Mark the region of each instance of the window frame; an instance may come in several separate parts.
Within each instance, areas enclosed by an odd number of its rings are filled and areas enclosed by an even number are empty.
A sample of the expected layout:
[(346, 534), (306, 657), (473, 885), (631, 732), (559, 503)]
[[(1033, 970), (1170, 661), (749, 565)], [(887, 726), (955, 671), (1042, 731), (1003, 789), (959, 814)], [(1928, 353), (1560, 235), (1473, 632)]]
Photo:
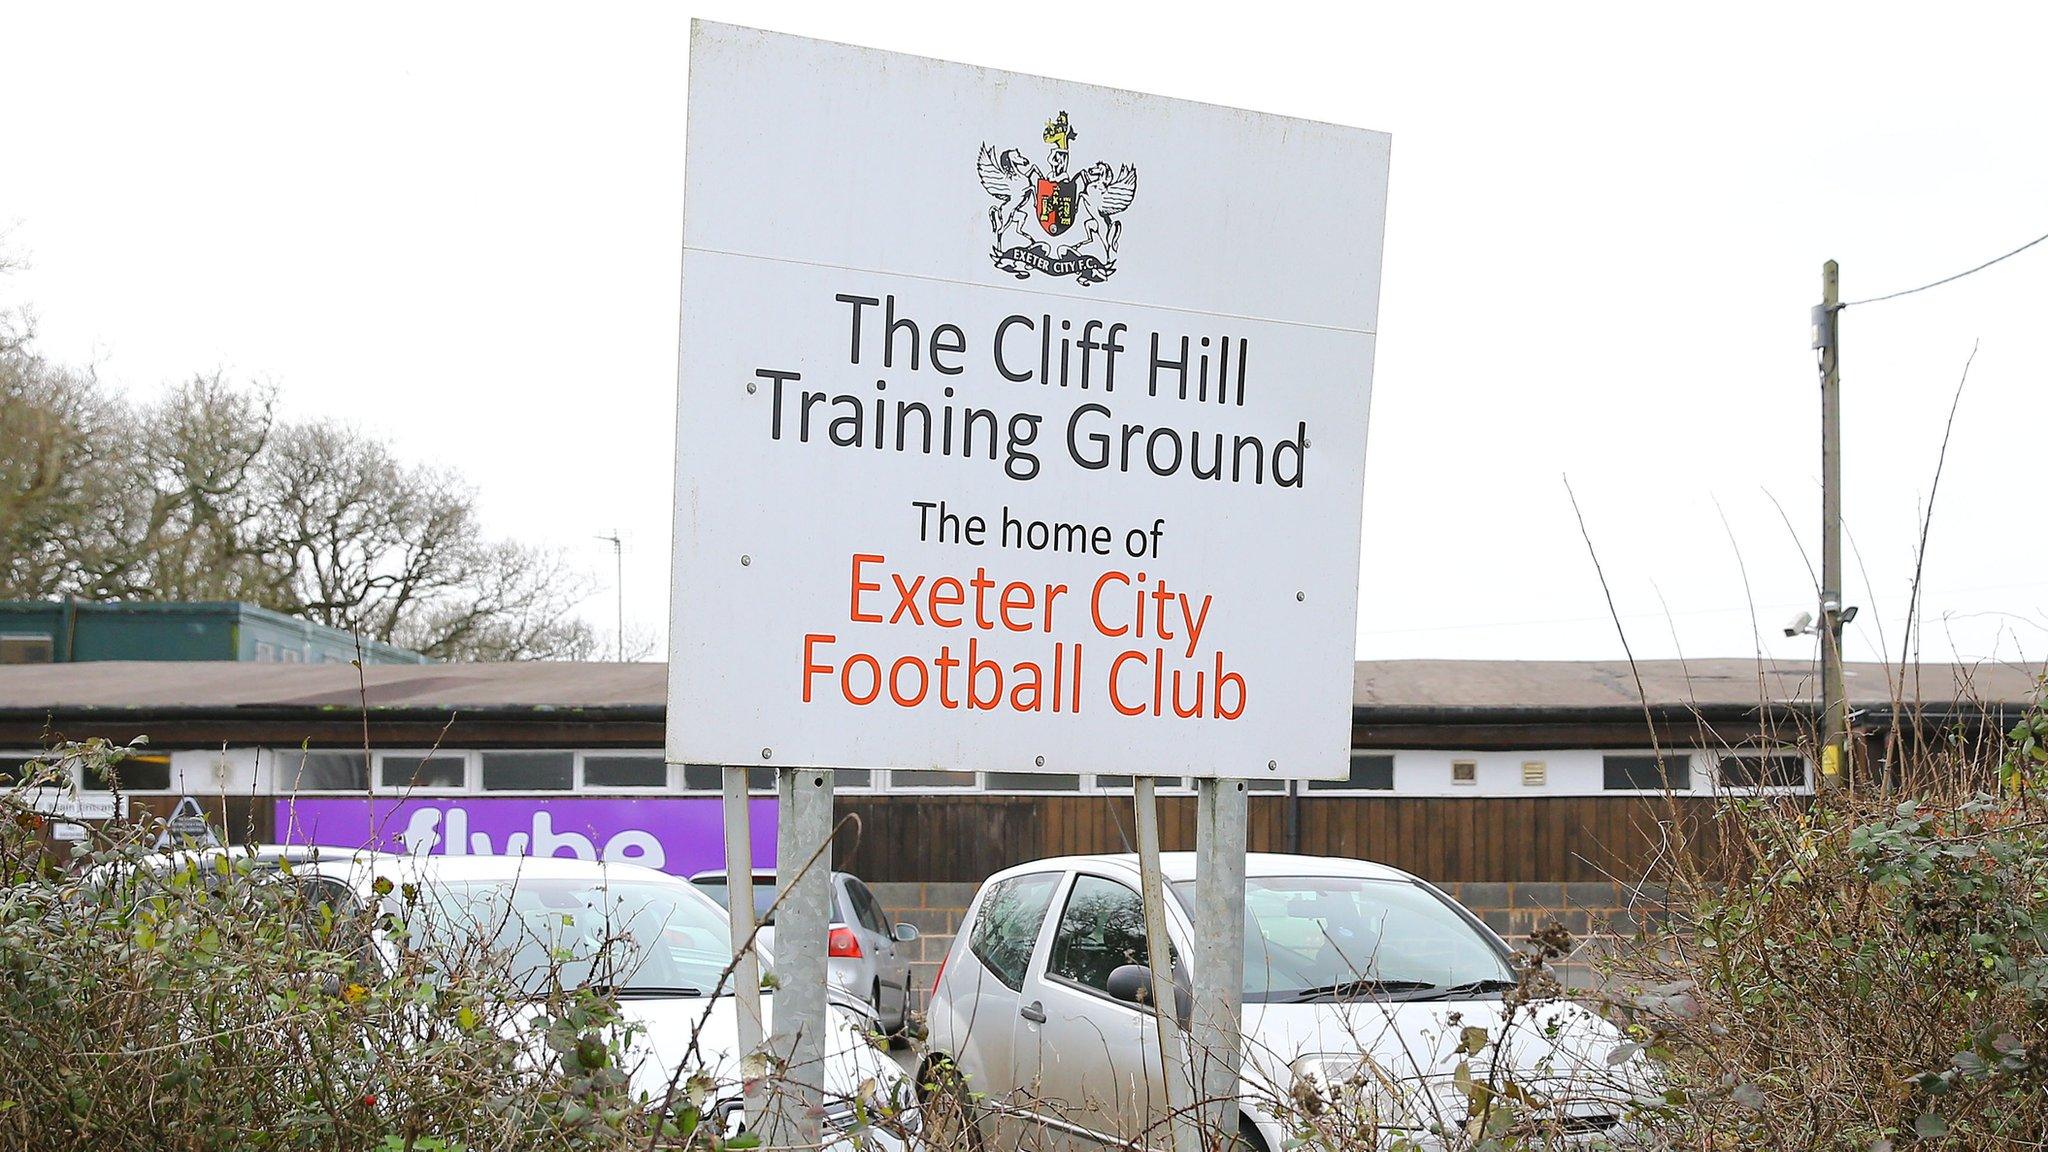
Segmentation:
[[(381, 750), (371, 749), (367, 758), (362, 747), (345, 748), (308, 746), (283, 748), (265, 745), (258, 754), (267, 765), (272, 786), (276, 797), (285, 798), (303, 795), (313, 797), (340, 796), (361, 796), (374, 793), (378, 769), (377, 757)], [(364, 770), (366, 777), (366, 786), (342, 788), (307, 788), (297, 782), (302, 763), (301, 757), (312, 755), (344, 755), (353, 757)]]
[(1349, 755), (1349, 763), (1354, 766), (1360, 758), (1384, 758), (1387, 762), (1387, 776), (1388, 784), (1386, 788), (1370, 788), (1354, 786), (1350, 773), (1343, 780), (1302, 780), (1301, 796), (1389, 796), (1397, 793), (1399, 762), (1397, 752), (1353, 748)]
[[(1635, 796), (1690, 795), (1697, 794), (1696, 777), (1698, 766), (1695, 757), (1700, 753), (1696, 748), (1670, 749), (1661, 750), (1645, 749), (1599, 749), (1601, 790), (1597, 795), (1610, 796)], [(1668, 787), (1658, 788), (1617, 788), (1607, 786), (1607, 761), (1612, 758), (1660, 759), (1668, 762), (1683, 758), (1683, 786), (1667, 772), (1665, 776)]]
[(0, 666), (29, 667), (41, 667), (55, 663), (56, 638), (52, 633), (39, 632), (0, 632), (0, 643), (15, 645), (25, 645), (38, 643), (47, 647), (49, 654), (48, 659), (38, 660), (11, 660), (0, 661)]
[[(1152, 1008), (1121, 1000), (1100, 989), (1054, 971), (1052, 963), (1066, 909), (1083, 880), (1091, 878), (1121, 887), (1138, 899), (1142, 919), (1143, 898), (1139, 888), (1123, 878), (1085, 869), (1070, 872), (1056, 895), (1059, 911), (1057, 916), (1047, 914), (1050, 936), (1045, 935), (1045, 925), (1041, 925), (1042, 948), (1035, 951), (1033, 964), (1040, 980), (1054, 982), (1062, 987), (1080, 992), (1139, 1015), (1150, 1016), (1155, 1014)], [(1182, 949), (1174, 937), (1172, 917), (1168, 915), (1166, 919), (1170, 964), (1177, 977), (1181, 969)], [(1149, 950), (1146, 960), (1132, 962), (1149, 964)], [(1164, 887), (1172, 889), (1169, 881)]]
[[(474, 779), (464, 789), (480, 797), (495, 796), (540, 796), (544, 797), (573, 796), (582, 792), (581, 750), (508, 748), (471, 749), (474, 759)], [(569, 774), (567, 786), (561, 788), (491, 788), (485, 781), (486, 760), (493, 756), (569, 757)]]
[[(662, 750), (649, 751), (630, 749), (585, 749), (575, 751), (574, 782), (573, 794), (609, 795), (614, 794), (639, 795), (658, 795), (672, 792), (671, 786), (676, 777), (675, 766), (670, 764)], [(588, 763), (591, 758), (649, 760), (662, 764), (661, 781), (648, 785), (591, 785), (587, 779)]]
[[(981, 772), (955, 769), (907, 769), (891, 768), (877, 771), (886, 771), (885, 790), (895, 794), (923, 792), (966, 795), (983, 792), (982, 776)], [(909, 772), (929, 772), (960, 773), (970, 777), (970, 781), (964, 785), (952, 784), (928, 784), (898, 783), (899, 774)]]
[(46, 753), (41, 753), (11, 750), (0, 751), (0, 771), (11, 771), (14, 777), (11, 783), (0, 779), (0, 788), (21, 788), (26, 778), (25, 769), (30, 763), (42, 763), (47, 764)]
[[(456, 750), (440, 749), (373, 749), (371, 794), (382, 796), (485, 796), (479, 785), (475, 751), (471, 749)], [(385, 783), (385, 762), (389, 759), (407, 759), (459, 759), (463, 765), (463, 783), (455, 786), (427, 785), (389, 785)], [(499, 795), (516, 795), (511, 792)]]
[[(1812, 758), (1795, 749), (1744, 747), (1717, 750), (1713, 753), (1709, 774), (1709, 793), (1715, 797), (1741, 796), (1792, 796), (1814, 794), (1816, 767)], [(1757, 783), (1753, 784), (1728, 784), (1723, 781), (1724, 761), (1741, 758), (1779, 759), (1798, 760), (1802, 769), (1802, 782), (1794, 785)]]
[[(1089, 791), (1087, 774), (1058, 772), (1052, 773), (1013, 771), (1007, 772), (988, 772), (978, 773), (978, 791), (985, 794), (1002, 795), (1042, 796), (1083, 795)], [(1070, 786), (1035, 788), (1021, 788), (1013, 786), (997, 786), (990, 783), (991, 775), (1013, 775), (1035, 777), (1049, 780), (1072, 779), (1074, 783)]]
[[(1083, 791), (1089, 793), (1120, 796), (1135, 795), (1135, 781), (1141, 773), (1085, 773)], [(1193, 778), (1183, 775), (1175, 776), (1155, 777), (1155, 792), (1160, 795), (1192, 794), (1195, 790)], [(1104, 783), (1107, 777), (1125, 777), (1129, 782), (1120, 785)]]
[[(1055, 904), (1062, 904), (1064, 894), (1071, 888), (1072, 874), (1058, 870), (1038, 870), (1020, 872), (991, 881), (979, 892), (966, 918), (962, 920), (957, 936), (976, 965), (1010, 992), (1021, 994), (1033, 973), (1042, 963), (1041, 950), (1048, 924), (1053, 921), (1052, 910)], [(988, 900), (996, 886), (1039, 878), (1047, 878), (1050, 883), (1045, 905), (1039, 916), (1038, 924), (1029, 941), (1023, 964), (1017, 975), (1017, 983), (1013, 985), (987, 961), (977, 946), (976, 929), (983, 921)]]
[(72, 788), (79, 793), (103, 794), (172, 795), (182, 791), (175, 762), (171, 751), (143, 752), (122, 757), (112, 765), (117, 776), (121, 775), (121, 765), (129, 761), (162, 762), (166, 782), (160, 787), (145, 787), (122, 782), (119, 787), (97, 786), (89, 782), (89, 767), (82, 759), (70, 773)]

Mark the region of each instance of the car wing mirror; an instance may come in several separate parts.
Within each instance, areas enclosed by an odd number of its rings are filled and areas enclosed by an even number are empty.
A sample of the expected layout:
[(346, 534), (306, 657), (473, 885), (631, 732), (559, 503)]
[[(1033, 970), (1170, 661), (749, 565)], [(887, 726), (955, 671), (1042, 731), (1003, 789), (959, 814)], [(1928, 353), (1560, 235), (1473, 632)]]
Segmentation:
[[(1152, 1001), (1151, 970), (1147, 965), (1127, 964), (1113, 969), (1106, 981), (1106, 991), (1115, 999), (1149, 1009)], [(1176, 963), (1173, 972), (1173, 980), (1175, 987), (1175, 1014), (1177, 1022), (1184, 1029), (1190, 1025), (1192, 1013), (1192, 996), (1191, 979), (1182, 967)]]
[(894, 926), (892, 933), (893, 939), (899, 943), (908, 943), (916, 941), (920, 934), (918, 928), (914, 925), (898, 921)]

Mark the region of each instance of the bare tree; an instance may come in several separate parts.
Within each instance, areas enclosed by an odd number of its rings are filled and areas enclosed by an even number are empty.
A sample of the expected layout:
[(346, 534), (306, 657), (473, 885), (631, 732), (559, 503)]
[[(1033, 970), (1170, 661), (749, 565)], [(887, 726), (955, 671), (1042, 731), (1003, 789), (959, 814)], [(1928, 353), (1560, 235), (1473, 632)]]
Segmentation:
[(399, 462), (383, 444), (343, 424), (279, 422), (271, 389), (237, 387), (218, 374), (196, 376), (139, 409), (105, 393), (92, 374), (47, 363), (36, 353), (26, 317), (0, 317), (0, 598), (39, 598), (69, 594), (94, 599), (242, 600), (446, 659), (511, 660), (588, 657), (596, 648), (596, 634), (574, 611), (593, 586), (562, 554), (483, 535), (470, 489), (449, 472)]
[(0, 317), (0, 595), (40, 597), (72, 590), (78, 582), (77, 557), (83, 539), (111, 499), (112, 470), (107, 462), (123, 430), (122, 409), (106, 397), (91, 374), (49, 364), (34, 352), (26, 317)]
[(520, 659), (577, 658), (590, 655), (596, 640), (588, 625), (574, 616), (574, 606), (589, 594), (589, 581), (558, 554), (484, 539), (475, 518), (472, 493), (447, 472), (398, 463), (382, 445), (334, 423), (280, 427), (258, 481), (264, 537), (275, 553), (276, 567), (291, 574), (292, 612), (445, 659)]

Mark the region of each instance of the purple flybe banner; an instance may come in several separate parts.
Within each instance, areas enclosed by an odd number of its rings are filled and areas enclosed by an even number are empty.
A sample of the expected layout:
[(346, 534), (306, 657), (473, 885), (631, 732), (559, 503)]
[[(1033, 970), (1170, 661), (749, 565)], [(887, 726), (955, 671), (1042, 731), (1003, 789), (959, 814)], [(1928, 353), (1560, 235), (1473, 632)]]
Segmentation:
[[(724, 868), (722, 802), (719, 797), (459, 797), (303, 797), (276, 801), (275, 824), (279, 843), (374, 849), (414, 854), (555, 856), (638, 864), (680, 876)], [(752, 856), (755, 867), (773, 867), (776, 840), (775, 799), (761, 798), (749, 801)]]

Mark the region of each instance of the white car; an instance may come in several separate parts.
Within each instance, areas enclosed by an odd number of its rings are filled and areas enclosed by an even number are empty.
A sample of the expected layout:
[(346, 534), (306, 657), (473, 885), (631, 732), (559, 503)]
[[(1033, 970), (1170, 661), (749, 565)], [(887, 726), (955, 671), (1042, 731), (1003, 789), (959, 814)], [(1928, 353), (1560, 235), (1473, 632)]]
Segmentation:
[[(553, 979), (568, 985), (604, 985), (637, 1032), (626, 1058), (634, 1090), (652, 1100), (663, 1099), (670, 1085), (701, 1069), (717, 1087), (712, 1114), (730, 1130), (743, 1123), (737, 1003), (729, 987), (713, 995), (732, 956), (726, 910), (684, 880), (639, 866), (559, 858), (365, 854), (295, 866), (293, 882), (332, 886), (331, 899), (381, 904), (407, 925), (411, 946), (455, 950), (480, 946), (511, 953), (514, 975), (529, 974), (538, 991)], [(877, 1025), (864, 1002), (834, 996), (826, 1034), (825, 1119), (830, 1133), (855, 1124), (857, 1098), (878, 1109), (909, 1098), (903, 1071), (867, 1040)], [(902, 1147), (895, 1137), (869, 1127), (862, 1140), (884, 1149)], [(675, 1076), (695, 1029), (699, 1054), (683, 1077)], [(764, 1029), (772, 1027), (774, 994), (763, 988)], [(377, 943), (388, 952), (398, 945), (385, 938)], [(378, 896), (379, 879), (391, 884)]]
[[(1240, 1135), (1260, 1152), (1278, 1152), (1289, 1145), (1288, 1114), (1341, 1099), (1373, 1127), (1426, 1146), (1468, 1119), (1472, 1082), (1516, 1085), (1566, 1131), (1589, 1140), (1619, 1134), (1640, 1062), (1617, 1029), (1580, 1005), (1553, 999), (1506, 1012), (1501, 993), (1517, 986), (1508, 948), (1474, 916), (1427, 883), (1391, 867), (1347, 859), (1251, 854), (1247, 859)], [(1155, 1014), (1139, 1000), (1150, 983), (1136, 856), (1061, 857), (1010, 867), (984, 882), (938, 975), (927, 1014), (929, 1050), (919, 1082), (944, 1083), (947, 1063), (964, 1076), (966, 1097), (991, 1148), (1073, 1136), (1076, 1146), (1128, 1144), (1164, 1116)], [(1190, 852), (1162, 855), (1177, 984), (1188, 986), (1195, 862)]]

